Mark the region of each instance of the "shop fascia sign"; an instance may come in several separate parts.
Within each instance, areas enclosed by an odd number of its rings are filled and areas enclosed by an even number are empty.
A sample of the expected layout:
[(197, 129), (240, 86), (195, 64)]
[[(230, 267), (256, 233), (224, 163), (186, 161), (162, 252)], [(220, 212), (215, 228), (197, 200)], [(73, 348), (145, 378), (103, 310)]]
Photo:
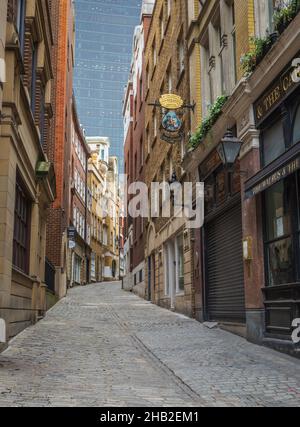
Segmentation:
[(293, 60), (291, 66), (280, 75), (271, 86), (264, 94), (254, 105), (256, 125), (260, 125), (267, 117), (272, 112), (277, 108), (280, 104), (295, 88), (299, 86), (300, 80), (300, 54), (299, 57)]
[(147, 104), (153, 106), (160, 109), (162, 117), (160, 129), (160, 139), (170, 144), (175, 144), (181, 140), (183, 136), (183, 116), (185, 109), (192, 109), (194, 112), (195, 104), (191, 105), (185, 104), (183, 100), (179, 95), (173, 94), (165, 94), (160, 97), (159, 101), (152, 103)]
[(269, 176), (258, 184), (252, 189), (247, 192), (246, 193), (246, 198), (249, 198), (255, 196), (260, 193), (264, 191), (278, 182), (300, 169), (300, 156), (299, 156)]

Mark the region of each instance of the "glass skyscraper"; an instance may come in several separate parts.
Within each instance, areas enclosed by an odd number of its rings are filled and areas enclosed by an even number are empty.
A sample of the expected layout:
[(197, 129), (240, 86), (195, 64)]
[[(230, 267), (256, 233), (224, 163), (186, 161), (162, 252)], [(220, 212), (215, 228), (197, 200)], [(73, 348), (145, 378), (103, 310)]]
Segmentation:
[(85, 128), (87, 136), (102, 136), (109, 137), (111, 142), (110, 154), (119, 156), (121, 170), (123, 163), (123, 134), (122, 101), (124, 93), (124, 88), (128, 79), (132, 54), (132, 43), (135, 26), (140, 23), (141, 4), (143, 0), (75, 0), (76, 20), (76, 42), (74, 86), (80, 123)]

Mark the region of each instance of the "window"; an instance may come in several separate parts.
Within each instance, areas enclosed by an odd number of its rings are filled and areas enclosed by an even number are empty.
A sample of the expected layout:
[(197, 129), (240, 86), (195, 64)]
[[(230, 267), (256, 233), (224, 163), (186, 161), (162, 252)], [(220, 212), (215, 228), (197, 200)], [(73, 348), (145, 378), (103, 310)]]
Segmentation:
[(157, 136), (157, 120), (156, 113), (154, 113), (153, 118), (153, 135), (155, 139)]
[(180, 41), (179, 40), (178, 55), (178, 62), (179, 74), (180, 74), (184, 71), (185, 67), (185, 63), (184, 46), (184, 42), (182, 37)]
[(75, 253), (74, 258), (74, 282), (78, 283), (79, 285), (81, 282), (81, 258), (77, 255)]
[(44, 142), (45, 136), (45, 94), (43, 89), (42, 88), (41, 97), (41, 102), (40, 117), (40, 121), (39, 125), (40, 131), (41, 144), (45, 143)]
[(151, 148), (150, 134), (149, 129), (149, 125), (146, 130), (146, 134), (147, 150), (147, 154), (150, 154)]
[(296, 112), (294, 121), (293, 134), (293, 144), (300, 142), (300, 105), (299, 105)]
[(212, 79), (210, 65), (209, 39), (209, 35), (207, 31), (204, 37), (201, 47), (201, 85), (202, 91), (203, 113), (205, 117), (209, 108), (212, 103)]
[(263, 145), (263, 151), (264, 165), (268, 165), (270, 163), (282, 154), (285, 150), (285, 142), (283, 124), (281, 120), (278, 120), (269, 127), (263, 131), (262, 135)]
[(31, 201), (28, 197), (22, 180), (17, 172), (16, 185), (15, 205), (14, 218), (14, 228), (13, 251), (13, 265), (22, 271), (27, 274), (29, 273), (29, 266), (30, 244), (30, 221)]
[(168, 296), (170, 294), (169, 279), (168, 273), (169, 269), (169, 257), (168, 244), (165, 244), (163, 249), (164, 259), (164, 275), (165, 291), (165, 295)]
[(169, 17), (171, 13), (171, 0), (167, 0), (167, 17)]
[(140, 143), (140, 166), (142, 167), (144, 163), (144, 157), (143, 142), (143, 138), (141, 138)]
[(31, 75), (32, 73), (31, 82), (31, 87), (30, 91), (31, 101), (31, 109), (33, 114), (35, 114), (36, 98), (36, 74), (37, 60), (38, 44), (36, 43), (34, 43), (32, 49), (32, 66)]
[(167, 79), (168, 92), (171, 93), (172, 93), (172, 80), (171, 69), (171, 65), (168, 67), (166, 81)]
[[(231, 33), (231, 44), (232, 58), (232, 62), (230, 65), (232, 69), (232, 74), (234, 77), (234, 84), (236, 84), (238, 78), (237, 73), (237, 62), (236, 58), (237, 54), (236, 31), (235, 12), (235, 3), (236, 2), (232, 1), (231, 8), (231, 24), (232, 28)], [(231, 92), (233, 88), (230, 88), (230, 92)]]
[(299, 175), (294, 174), (286, 179), (274, 185), (264, 193), (265, 211), (265, 248), (267, 268), (267, 286), (273, 286), (291, 283), (295, 283), (299, 277), (299, 270), (297, 273), (297, 265), (299, 269), (299, 187), (297, 190), (297, 178), (299, 184)]
[(181, 292), (184, 291), (184, 251), (183, 234), (182, 234), (176, 238), (176, 254), (177, 262), (176, 260), (177, 268), (177, 281), (176, 279), (177, 285), (177, 292)]
[(164, 37), (165, 27), (164, 20), (164, 16), (163, 9), (160, 16), (160, 25), (161, 37), (161, 41), (162, 41)]

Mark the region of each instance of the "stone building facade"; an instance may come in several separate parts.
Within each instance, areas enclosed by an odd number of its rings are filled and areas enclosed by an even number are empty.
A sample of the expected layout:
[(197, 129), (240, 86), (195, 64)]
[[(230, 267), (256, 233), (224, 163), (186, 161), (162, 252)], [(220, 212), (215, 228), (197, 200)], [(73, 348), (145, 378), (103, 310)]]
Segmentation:
[(103, 245), (107, 240), (108, 232), (104, 219), (103, 205), (102, 203), (104, 199), (106, 178), (108, 170), (109, 152), (109, 142), (108, 138), (87, 137), (87, 140), (91, 153), (88, 166), (88, 185), (91, 191), (92, 200), (91, 213), (91, 282), (99, 282), (103, 281), (104, 263), (104, 252)]
[[(71, 139), (72, 143), (71, 150), (71, 178), (72, 176), (70, 201), (71, 205), (71, 215), (69, 219), (68, 254), (68, 282), (69, 286), (82, 285), (87, 285), (90, 281), (91, 247), (91, 193), (88, 184), (88, 163), (90, 156), (90, 151), (84, 135), (84, 132), (80, 125), (76, 107), (75, 97), (73, 95), (72, 104), (72, 116)], [(75, 232), (74, 240), (70, 240), (70, 226)]]
[[(145, 121), (144, 155), (145, 159), (145, 182), (150, 189), (152, 182), (170, 182), (175, 179), (182, 184), (185, 180), (186, 176), (181, 164), (186, 148), (190, 126), (189, 114), (182, 113), (183, 124), (181, 140), (171, 145), (160, 138), (161, 132), (162, 114), (161, 109), (149, 104), (156, 103), (163, 94), (172, 93), (181, 96), (185, 103), (190, 100), (189, 71), (189, 65), (187, 51), (188, 11), (188, 2), (174, 2), (159, 0), (155, 3), (147, 43), (145, 49), (145, 100), (146, 104)], [(186, 229), (184, 218), (163, 218), (149, 218), (146, 225), (145, 263), (146, 291), (148, 299), (162, 306), (173, 309), (191, 316), (194, 310), (193, 301), (192, 262), (190, 240), (190, 230)], [(162, 201), (158, 209), (162, 209)]]
[(109, 155), (110, 142), (108, 137), (87, 137), (87, 141), (90, 149), (91, 155), (88, 167), (88, 184), (91, 190), (92, 201), (91, 207), (91, 280), (94, 282), (118, 280), (119, 276), (119, 268), (120, 248), (119, 244), (120, 228), (119, 218), (120, 214), (119, 180), (118, 167), (118, 158)]
[[(195, 114), (191, 114), (192, 131), (195, 135), (196, 128), (210, 113), (209, 106), (215, 103), (219, 96), (225, 96), (218, 116), (208, 134), (198, 140), (185, 157), (183, 165), (192, 180), (205, 181), (206, 209), (204, 226), (196, 233), (193, 245), (194, 261), (195, 310), (198, 320), (217, 321), (226, 328), (241, 334), (251, 341), (271, 346), (297, 355), (296, 345), (292, 342), (293, 322), (299, 315), (299, 242), (298, 235), (299, 223), (297, 219), (299, 210), (299, 117), (299, 80), (295, 76), (292, 61), (299, 56), (299, 9), (294, 11), (293, 17), (288, 24), (276, 26), (275, 13), (288, 6), (265, 1), (237, 1), (232, 2), (218, 1), (205, 2), (201, 10), (198, 2), (190, 1), (190, 27), (188, 40), (190, 59), (191, 81), (191, 93), (197, 93), (197, 106)], [(233, 168), (228, 169), (218, 154), (221, 140), (229, 128), (242, 144), (239, 156)], [(269, 40), (260, 59), (245, 70), (242, 66), (241, 57), (254, 51), (251, 36)]]
[(47, 156), (51, 117), (52, 53), (53, 41), (52, 33), (53, 27), (53, 11), (50, 3), (37, 0), (18, 1), (8, 0), (6, 14), (5, 1), (1, 3), (1, 19), (7, 19), (0, 25), (0, 56), (5, 62), (5, 73), (2, 61), (0, 92), (2, 103), (0, 125), (1, 158), (0, 163), (1, 194), (0, 217), (0, 317), (5, 320), (7, 340), (43, 316), (46, 309), (45, 260), (46, 242), (46, 219), (47, 209), (55, 198), (55, 179), (52, 165)]

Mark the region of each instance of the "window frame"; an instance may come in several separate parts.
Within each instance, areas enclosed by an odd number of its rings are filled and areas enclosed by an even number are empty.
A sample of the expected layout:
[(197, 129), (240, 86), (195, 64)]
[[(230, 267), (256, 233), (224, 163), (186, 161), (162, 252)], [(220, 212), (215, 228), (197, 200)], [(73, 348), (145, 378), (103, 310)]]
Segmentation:
[[(30, 262), (31, 227), (31, 222), (32, 200), (25, 185), (24, 181), (19, 171), (17, 171), (16, 177), (15, 192), (14, 220), (13, 243), (13, 250), (12, 263), (14, 267), (25, 274), (29, 274)], [(17, 259), (20, 255), (20, 249), (24, 257), (21, 261)], [(21, 238), (19, 233), (24, 233), (25, 229), (25, 237)], [(21, 200), (17, 197), (20, 196), (23, 200), (23, 206), (21, 206)], [(22, 226), (22, 232), (21, 229), (21, 224)]]

